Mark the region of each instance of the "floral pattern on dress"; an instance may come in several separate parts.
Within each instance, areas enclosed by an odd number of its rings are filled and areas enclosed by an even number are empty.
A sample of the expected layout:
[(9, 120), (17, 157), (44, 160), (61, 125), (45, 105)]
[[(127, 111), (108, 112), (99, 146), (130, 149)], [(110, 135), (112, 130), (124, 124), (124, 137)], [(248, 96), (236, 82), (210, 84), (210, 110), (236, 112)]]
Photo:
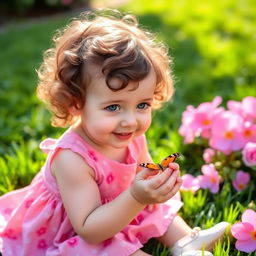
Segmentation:
[(88, 154), (90, 158), (97, 162), (98, 160), (96, 155), (94, 151), (90, 150), (88, 150)]
[(29, 208), (34, 201), (34, 199), (28, 199), (30, 200), (26, 200), (25, 203), (25, 208)]
[(40, 250), (46, 250), (47, 248), (47, 244), (45, 240), (46, 239), (41, 239), (38, 241), (37, 248)]
[(67, 240), (67, 244), (71, 247), (73, 247), (77, 246), (78, 242), (78, 238), (77, 237), (73, 237)]
[(106, 180), (108, 184), (112, 183), (114, 180), (114, 178), (113, 173), (111, 173), (107, 176)]
[(46, 233), (46, 227), (42, 227), (36, 231), (37, 235), (40, 236)]
[(2, 233), (2, 236), (8, 238), (12, 240), (16, 240), (17, 238), (17, 234), (16, 234), (14, 229), (10, 228), (8, 229)]

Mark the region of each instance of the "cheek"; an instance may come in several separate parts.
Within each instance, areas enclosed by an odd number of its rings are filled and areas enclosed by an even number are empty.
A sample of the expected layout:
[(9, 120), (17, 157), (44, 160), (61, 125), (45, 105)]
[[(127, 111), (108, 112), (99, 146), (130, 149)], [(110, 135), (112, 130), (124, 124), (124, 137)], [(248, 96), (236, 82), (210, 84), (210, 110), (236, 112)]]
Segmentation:
[(105, 120), (100, 121), (101, 125), (101, 129), (107, 133), (109, 132), (113, 132), (114, 129), (115, 131), (117, 124), (114, 120), (105, 119)]
[(148, 131), (146, 130), (150, 127), (152, 119), (151, 116), (151, 114), (146, 116), (141, 120), (140, 127), (140, 129), (144, 131), (142, 132)]
[(91, 132), (96, 133), (106, 133), (111, 132), (115, 129), (116, 125), (116, 123), (112, 120), (107, 118), (96, 116), (91, 116), (90, 120), (88, 120), (88, 123), (90, 127)]

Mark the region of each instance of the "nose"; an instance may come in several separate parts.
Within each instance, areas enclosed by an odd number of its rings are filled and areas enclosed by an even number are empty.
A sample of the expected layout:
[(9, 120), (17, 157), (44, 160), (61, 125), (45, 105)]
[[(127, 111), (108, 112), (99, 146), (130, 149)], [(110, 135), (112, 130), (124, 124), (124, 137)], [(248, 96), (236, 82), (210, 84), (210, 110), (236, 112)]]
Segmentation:
[(135, 114), (135, 112), (134, 114), (131, 110), (131, 112), (128, 112), (124, 113), (123, 118), (122, 116), (121, 126), (124, 127), (133, 127), (137, 126), (137, 118)]

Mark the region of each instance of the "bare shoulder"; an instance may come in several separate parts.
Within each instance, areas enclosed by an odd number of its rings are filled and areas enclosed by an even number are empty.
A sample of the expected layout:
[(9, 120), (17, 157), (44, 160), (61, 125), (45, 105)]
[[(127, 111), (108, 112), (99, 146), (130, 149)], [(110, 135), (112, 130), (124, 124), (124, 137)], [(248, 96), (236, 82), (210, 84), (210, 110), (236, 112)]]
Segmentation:
[(64, 178), (71, 179), (70, 181), (73, 181), (72, 180), (80, 177), (80, 175), (85, 176), (83, 175), (90, 174), (93, 178), (94, 176), (94, 172), (92, 169), (80, 155), (68, 149), (61, 149), (54, 158), (51, 165), (51, 169), (53, 176), (57, 178), (60, 176)]
[(57, 181), (58, 186), (60, 193), (65, 209), (73, 227), (78, 234), (83, 234), (83, 224), (88, 215), (96, 208), (101, 204), (100, 195), (97, 183), (95, 181), (92, 175), (93, 171), (91, 168), (80, 155), (75, 153), (70, 150), (61, 150), (55, 157), (52, 163), (51, 168)]

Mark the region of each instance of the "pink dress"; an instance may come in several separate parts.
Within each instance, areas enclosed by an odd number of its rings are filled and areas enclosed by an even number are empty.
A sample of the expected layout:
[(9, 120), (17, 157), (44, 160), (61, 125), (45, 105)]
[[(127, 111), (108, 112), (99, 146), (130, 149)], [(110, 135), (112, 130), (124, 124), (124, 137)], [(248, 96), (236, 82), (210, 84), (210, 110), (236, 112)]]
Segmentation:
[(95, 245), (88, 244), (77, 235), (73, 229), (65, 211), (60, 195), (55, 178), (51, 175), (50, 166), (51, 162), (58, 150), (65, 149), (70, 149), (82, 156), (95, 172), (95, 180), (98, 184), (101, 197), (102, 205), (112, 200), (122, 192), (129, 187), (135, 176), (137, 164), (137, 159), (141, 150), (145, 145), (145, 137), (141, 136), (135, 139), (130, 145), (125, 163), (116, 162), (97, 152), (78, 135), (71, 131), (66, 131), (59, 140), (47, 139), (41, 143), (41, 149), (48, 154), (48, 156), (45, 164), (29, 186), (6, 194), (0, 197), (0, 250), (4, 256), (100, 256), (126, 256), (131, 254), (140, 248), (151, 238), (163, 235), (182, 205), (179, 196), (173, 198), (164, 204), (158, 205), (153, 211), (148, 206), (138, 214), (131, 223), (113, 237), (99, 244)]

